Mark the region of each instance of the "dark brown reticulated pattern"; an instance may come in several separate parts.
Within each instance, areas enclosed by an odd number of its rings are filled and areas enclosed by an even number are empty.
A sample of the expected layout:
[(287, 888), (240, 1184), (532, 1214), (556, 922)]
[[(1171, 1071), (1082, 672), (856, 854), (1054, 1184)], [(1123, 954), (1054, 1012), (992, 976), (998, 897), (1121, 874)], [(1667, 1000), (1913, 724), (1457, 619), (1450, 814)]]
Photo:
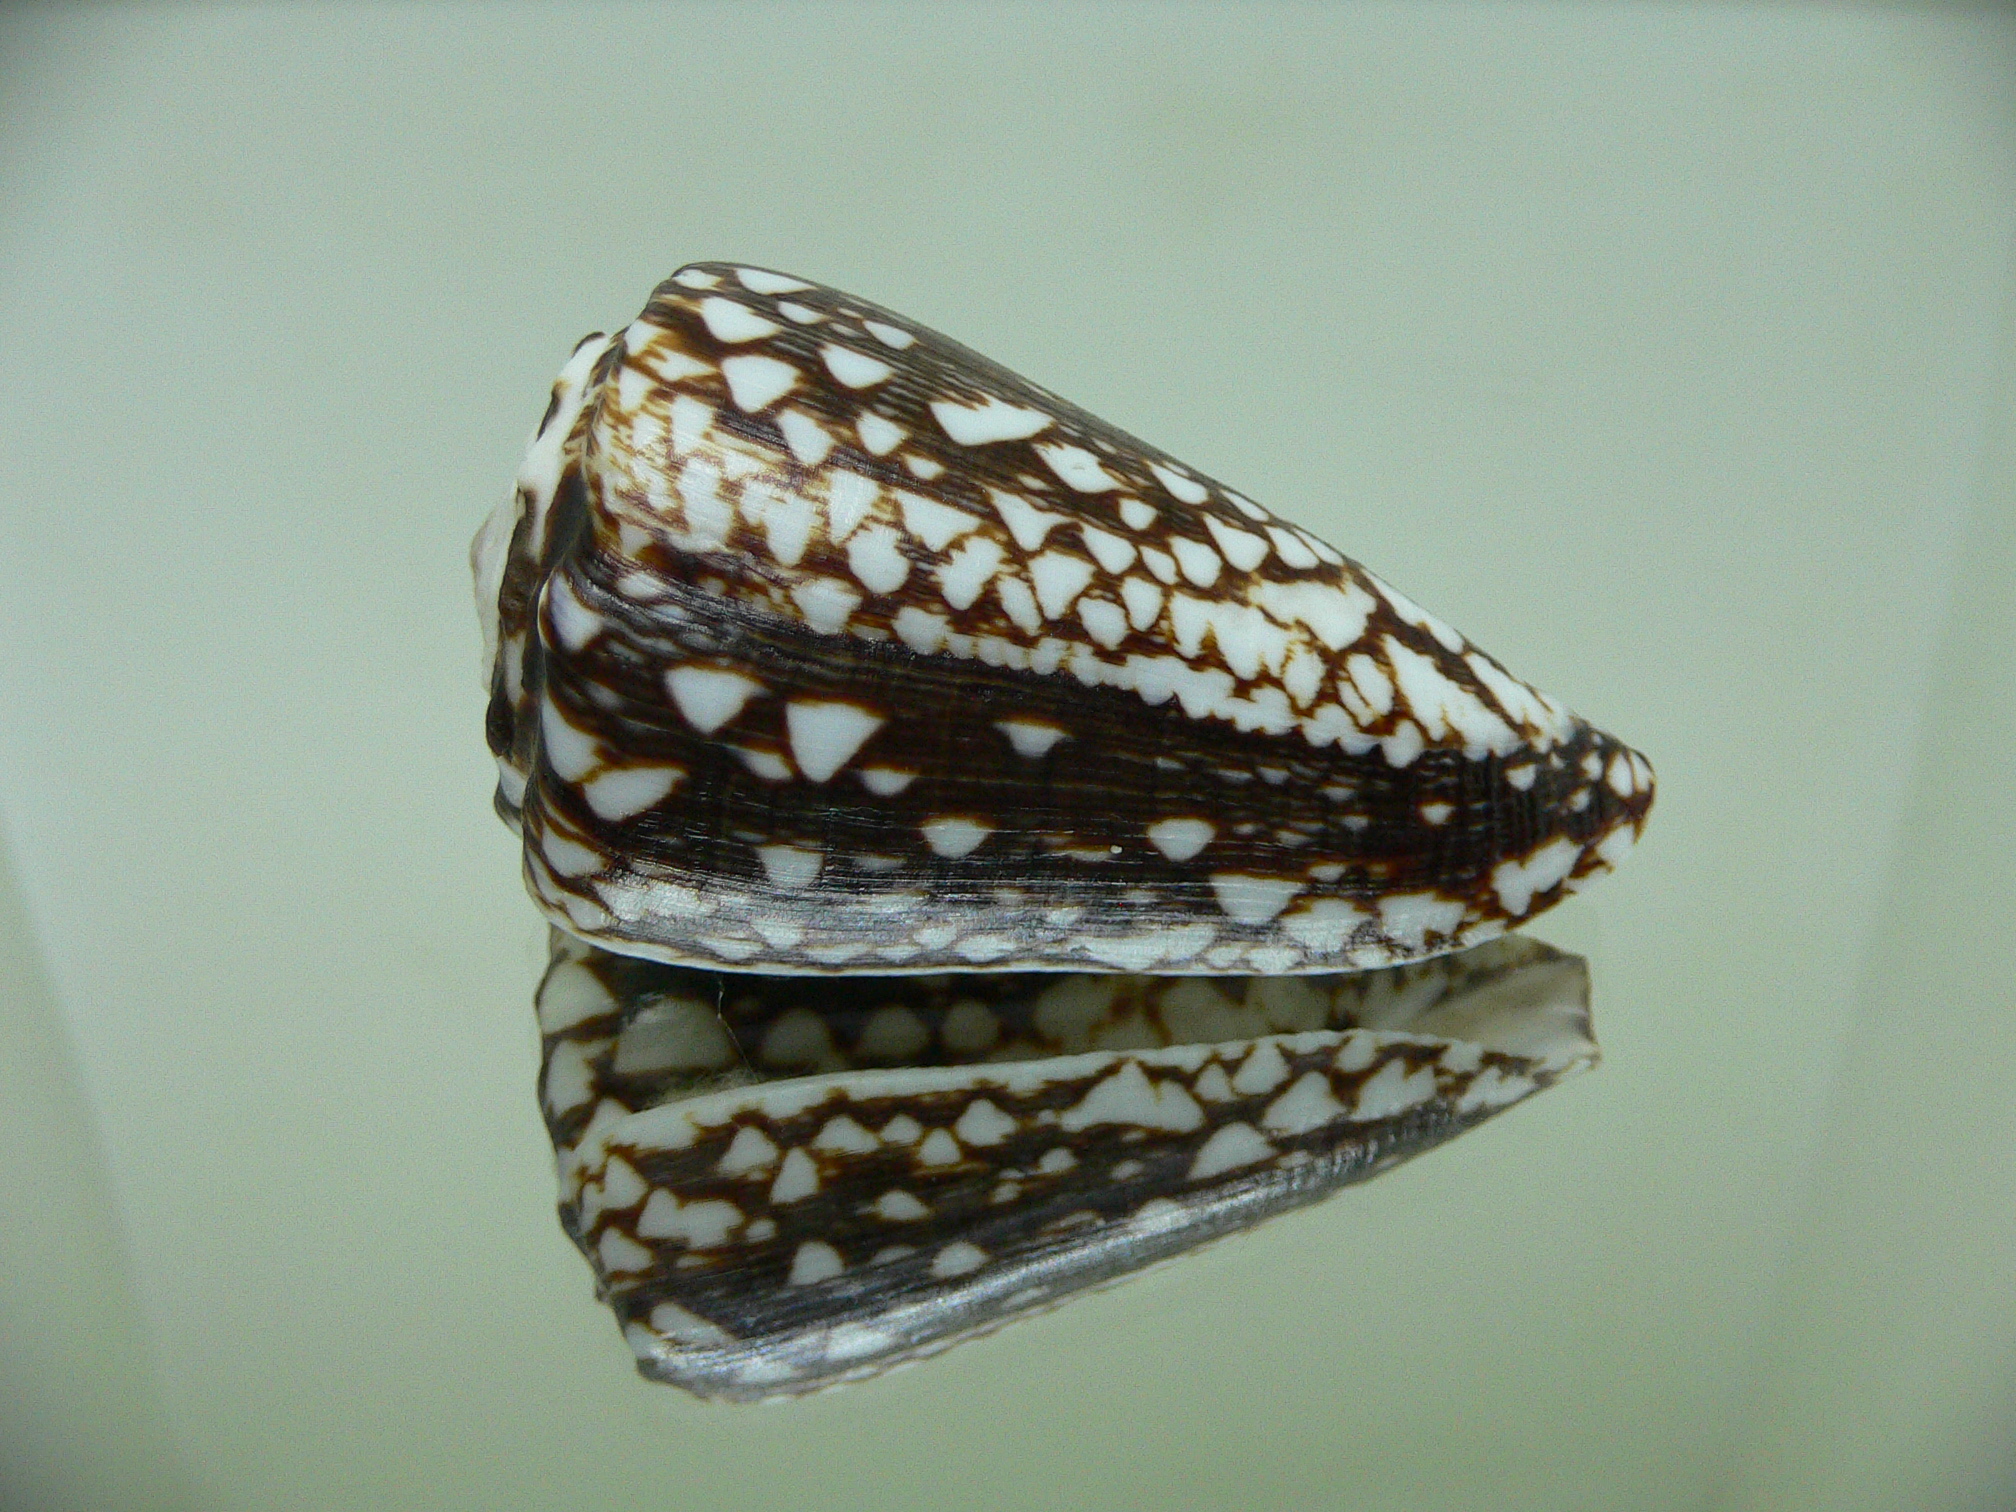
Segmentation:
[(1640, 832), (1653, 795), (1649, 763), (1530, 688), (1371, 573), (1253, 503), (935, 333), (850, 296), (762, 270), (699, 263), (672, 277), (625, 332), (585, 342), (563, 374), (512, 501), (478, 540), (479, 594), (495, 606), (490, 740), (500, 762), (499, 808), (525, 835), (528, 884), (556, 924), (619, 950), (746, 971), (1114, 970), (1319, 972), (1412, 959), (1490, 939), (1612, 868)]

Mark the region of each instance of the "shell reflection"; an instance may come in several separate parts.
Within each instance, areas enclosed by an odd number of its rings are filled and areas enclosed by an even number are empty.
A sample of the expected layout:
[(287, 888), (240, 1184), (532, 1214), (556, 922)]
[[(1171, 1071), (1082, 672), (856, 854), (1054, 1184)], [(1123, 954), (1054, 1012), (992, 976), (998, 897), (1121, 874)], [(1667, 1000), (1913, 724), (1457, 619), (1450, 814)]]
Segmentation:
[(587, 1257), (644, 1374), (706, 1396), (745, 1400), (795, 1394), (883, 1370), (1323, 1197), (1435, 1146), (1595, 1061), (1584, 961), (1517, 937), (1403, 968), (1290, 978), (1002, 974), (839, 978), (738, 976), (616, 956), (557, 932), (537, 1005), (544, 1039), (542, 1102), (560, 1166), (562, 1223)]

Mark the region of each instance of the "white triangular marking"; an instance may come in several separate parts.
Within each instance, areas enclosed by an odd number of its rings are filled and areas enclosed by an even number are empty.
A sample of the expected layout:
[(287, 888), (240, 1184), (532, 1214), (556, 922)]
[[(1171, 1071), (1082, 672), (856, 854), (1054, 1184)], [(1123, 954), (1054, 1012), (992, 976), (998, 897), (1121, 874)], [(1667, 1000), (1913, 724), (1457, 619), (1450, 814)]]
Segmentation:
[(798, 369), (786, 362), (768, 356), (744, 355), (725, 359), (720, 366), (728, 383), (733, 401), (744, 413), (756, 413), (787, 392), (797, 383), (800, 376)]
[(1173, 818), (1160, 821), (1146, 828), (1146, 837), (1167, 859), (1184, 863), (1197, 855), (1216, 834), (1215, 826), (1207, 821), (1195, 818)]
[(825, 782), (851, 760), (868, 738), (886, 722), (882, 717), (850, 702), (794, 701), (786, 706), (787, 727), (794, 757), (805, 776), (815, 782)]
[(872, 357), (835, 345), (828, 344), (821, 347), (820, 352), (825, 365), (834, 378), (848, 387), (858, 389), (872, 386), (889, 378), (894, 370), (890, 365)]
[(756, 293), (767, 295), (787, 294), (806, 290), (814, 286), (804, 281), (766, 270), (751, 268), (737, 268), (737, 276), (745, 287)]
[(885, 456), (902, 441), (908, 432), (877, 414), (870, 412), (861, 415), (855, 425), (865, 449), (875, 456)]
[(823, 852), (816, 848), (789, 845), (757, 846), (756, 854), (772, 884), (783, 889), (797, 890), (811, 886), (822, 870)]
[(1264, 924), (1275, 918), (1302, 889), (1301, 880), (1239, 873), (1212, 873), (1210, 881), (1222, 909), (1237, 923), (1248, 925)]
[(1151, 463), (1150, 470), (1169, 492), (1173, 496), (1186, 503), (1195, 505), (1203, 503), (1208, 495), (1206, 489), (1194, 480), (1162, 465)]
[(1088, 449), (1061, 443), (1051, 443), (1036, 447), (1038, 454), (1054, 474), (1075, 491), (1087, 493), (1105, 492), (1120, 487), (1120, 482), (1107, 472), (1096, 456)]
[(685, 719), (701, 734), (713, 734), (737, 716), (752, 697), (763, 691), (763, 684), (742, 674), (721, 668), (698, 666), (681, 666), (665, 675), (668, 690)]
[(1011, 404), (989, 395), (978, 406), (965, 406), (943, 401), (934, 402), (928, 407), (947, 435), (957, 443), (969, 446), (1030, 437), (1049, 427), (1053, 418), (1043, 411)]
[(995, 721), (995, 727), (1008, 739), (1018, 755), (1031, 759), (1040, 758), (1061, 741), (1068, 738), (1068, 732), (1060, 727), (1046, 722), (1018, 719)]
[(897, 496), (905, 528), (933, 551), (941, 551), (954, 540), (977, 527), (981, 521), (965, 511), (913, 493), (898, 491)]
[(796, 409), (786, 409), (779, 417), (780, 430), (793, 455), (806, 467), (818, 466), (829, 453), (834, 443), (832, 436), (811, 417)]
[(864, 328), (880, 342), (895, 349), (905, 349), (912, 345), (916, 338), (912, 333), (897, 327), (870, 319), (863, 321)]
[(700, 313), (711, 335), (717, 340), (729, 343), (742, 343), (776, 334), (782, 327), (735, 301), (719, 296), (712, 296), (701, 302)]

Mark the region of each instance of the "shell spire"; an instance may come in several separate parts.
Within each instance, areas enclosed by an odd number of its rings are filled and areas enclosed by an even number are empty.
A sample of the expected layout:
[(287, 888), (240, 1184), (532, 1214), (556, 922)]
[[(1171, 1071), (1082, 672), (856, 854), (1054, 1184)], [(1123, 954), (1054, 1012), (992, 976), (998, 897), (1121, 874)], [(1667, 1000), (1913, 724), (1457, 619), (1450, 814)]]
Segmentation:
[(562, 371), (515, 488), (473, 551), (491, 666), (488, 738), (500, 764), (499, 811), (522, 831), (528, 886), (556, 926), (616, 952), (699, 966), (769, 972), (992, 970), (1296, 973), (1371, 968), (1491, 940), (1616, 866), (1642, 830), (1654, 793), (1649, 762), (1522, 682), (1434, 616), (1305, 530), (944, 337), (853, 296), (768, 270), (701, 262), (673, 274), (625, 331), (584, 339)]

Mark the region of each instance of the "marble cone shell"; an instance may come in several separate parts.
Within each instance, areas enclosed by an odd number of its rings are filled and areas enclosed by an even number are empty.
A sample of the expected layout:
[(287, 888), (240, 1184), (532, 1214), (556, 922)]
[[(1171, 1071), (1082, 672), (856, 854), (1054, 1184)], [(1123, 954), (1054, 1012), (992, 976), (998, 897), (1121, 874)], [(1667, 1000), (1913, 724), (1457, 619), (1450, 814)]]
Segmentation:
[(554, 925), (623, 954), (749, 971), (1069, 970), (1296, 973), (1379, 967), (1484, 942), (1611, 869), (1640, 834), (1654, 791), (1646, 760), (1528, 686), (1435, 617), (1309, 532), (917, 323), (835, 290), (764, 270), (703, 262), (674, 274), (626, 330), (585, 340), (563, 370), (512, 495), (477, 539), (475, 560), (492, 664), (488, 738), (499, 763), (498, 809), (522, 831), (528, 886)]
[(1262, 979), (1008, 973), (832, 979), (731, 975), (614, 956), (558, 932), (538, 1008), (545, 1045), (541, 1096), (559, 1162), (562, 1225), (586, 1255), (644, 1374), (703, 1395), (749, 1400), (804, 1392), (887, 1369), (1334, 1193), (1441, 1143), (1593, 1062), (1585, 962), (1521, 936), (1388, 971)]

